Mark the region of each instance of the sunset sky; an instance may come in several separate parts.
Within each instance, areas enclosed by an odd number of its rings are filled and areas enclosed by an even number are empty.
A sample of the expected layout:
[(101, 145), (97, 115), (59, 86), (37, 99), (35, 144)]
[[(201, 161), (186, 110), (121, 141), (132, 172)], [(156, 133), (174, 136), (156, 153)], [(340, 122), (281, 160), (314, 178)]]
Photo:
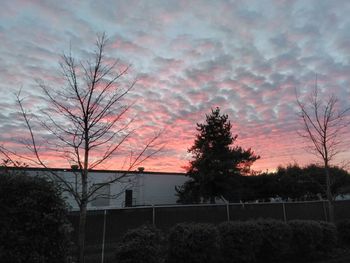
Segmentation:
[[(136, 88), (130, 92), (130, 101), (137, 101), (130, 114), (136, 118), (137, 132), (135, 141), (141, 145), (142, 139), (160, 130), (164, 130), (161, 141), (166, 146), (156, 157), (143, 164), (147, 170), (183, 172), (191, 156), (186, 152), (194, 141), (196, 123), (202, 123), (212, 108), (219, 106), (224, 114), (228, 114), (233, 126), (232, 133), (238, 134), (237, 145), (252, 149), (262, 157), (252, 168), (259, 171), (274, 170), (277, 166), (298, 162), (301, 166), (318, 160), (305, 151), (305, 142), (296, 134), (301, 125), (297, 118), (296, 89), (302, 98), (314, 85), (316, 72), (322, 97), (333, 93), (339, 98), (341, 107), (350, 106), (350, 0), (254, 0), (231, 1), (219, 0), (129, 1), (27, 0), (3, 0), (0, 9), (0, 143), (15, 147), (17, 142), (28, 136), (16, 106), (14, 93), (22, 88), (26, 107), (34, 113), (42, 104), (36, 79), (40, 79), (51, 86), (59, 88), (59, 64), (61, 54), (70, 50), (78, 58), (85, 59), (93, 47), (97, 34), (104, 32), (109, 36), (108, 57), (119, 58), (122, 65), (131, 64), (130, 78), (138, 77)], [(51, 154), (48, 158), (50, 166), (67, 166)], [(119, 158), (100, 168), (109, 169), (119, 168)], [(347, 160), (350, 156), (350, 150), (340, 155), (337, 161)], [(42, 131), (38, 127), (35, 131), (39, 136)]]

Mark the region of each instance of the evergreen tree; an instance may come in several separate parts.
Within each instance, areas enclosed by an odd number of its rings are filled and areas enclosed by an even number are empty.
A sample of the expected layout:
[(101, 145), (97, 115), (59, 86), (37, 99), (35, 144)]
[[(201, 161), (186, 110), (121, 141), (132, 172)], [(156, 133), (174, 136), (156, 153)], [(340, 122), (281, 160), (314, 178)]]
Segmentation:
[[(220, 108), (212, 109), (211, 115), (206, 115), (206, 123), (202, 124), (197, 124), (197, 129), (198, 133), (193, 146), (188, 150), (192, 155), (193, 159), (190, 163), (187, 174), (191, 179), (181, 187), (176, 189), (179, 197), (179, 202), (187, 203), (192, 202), (198, 202), (198, 195), (205, 201), (210, 200), (211, 203), (214, 203), (216, 197), (228, 196), (229, 191), (232, 189), (232, 185), (236, 180), (238, 175), (247, 174), (252, 163), (260, 158), (250, 149), (245, 150), (238, 146), (232, 146), (237, 139), (237, 135), (233, 136), (231, 132), (232, 125), (228, 119), (228, 115), (220, 115)], [(191, 197), (194, 192), (195, 196)]]

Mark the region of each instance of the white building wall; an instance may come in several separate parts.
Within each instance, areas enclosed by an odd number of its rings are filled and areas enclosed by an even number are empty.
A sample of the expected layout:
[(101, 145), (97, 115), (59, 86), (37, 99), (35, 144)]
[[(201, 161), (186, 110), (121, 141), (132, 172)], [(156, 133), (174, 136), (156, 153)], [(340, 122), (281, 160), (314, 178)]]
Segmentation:
[(140, 195), (137, 199), (138, 200), (137, 205), (151, 205), (172, 204), (176, 204), (177, 197), (176, 195), (175, 186), (181, 186), (189, 178), (183, 175), (171, 174), (145, 174), (141, 176)]
[[(90, 202), (88, 205), (88, 209), (119, 208), (124, 207), (125, 195), (125, 190), (130, 188), (133, 192), (133, 205), (139, 206), (148, 205), (175, 204), (177, 199), (176, 195), (175, 186), (181, 186), (189, 178), (182, 174), (160, 173), (145, 173), (133, 172), (114, 183), (110, 184), (110, 194), (114, 197), (109, 200), (109, 206), (95, 206)], [(89, 175), (88, 186), (91, 187), (95, 184), (102, 183), (122, 175), (124, 173), (107, 171), (105, 172), (99, 171), (97, 172), (90, 172)], [(76, 182), (74, 173), (70, 170), (60, 170), (55, 172), (66, 179), (74, 186)], [(71, 209), (78, 209), (78, 205), (71, 194), (65, 192), (63, 195)], [(49, 176), (48, 171), (38, 170), (29, 170), (25, 171), (30, 175)]]

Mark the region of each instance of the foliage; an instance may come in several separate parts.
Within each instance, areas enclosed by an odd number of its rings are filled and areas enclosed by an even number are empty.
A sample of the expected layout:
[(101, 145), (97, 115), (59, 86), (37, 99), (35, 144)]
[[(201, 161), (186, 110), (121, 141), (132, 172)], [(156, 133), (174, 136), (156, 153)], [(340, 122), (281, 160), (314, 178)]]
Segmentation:
[[(317, 178), (313, 174), (314, 171), (310, 170), (308, 167), (302, 168), (297, 165), (290, 165), (285, 168), (279, 167), (276, 175), (280, 183), (280, 187), (281, 191), (280, 196), (285, 199), (290, 198), (296, 200), (303, 198), (310, 200), (318, 199), (317, 194), (319, 193), (323, 193), (322, 184), (320, 184), (320, 180), (314, 180)], [(321, 178), (324, 178), (323, 174)]]
[(168, 256), (167, 258), (169, 263), (203, 263), (201, 262), (211, 263), (216, 262), (218, 258), (218, 253), (219, 249), (218, 244), (218, 234), (216, 229), (214, 226), (206, 224), (185, 223), (181, 223), (173, 227), (170, 231), (168, 239)]
[(246, 222), (227, 222), (223, 223), (218, 226), (218, 230), (220, 235), (220, 251), (222, 262), (229, 263), (231, 262), (236, 263), (244, 262), (246, 263), (251, 262), (255, 262), (257, 253), (262, 242), (261, 234), (261, 230), (257, 223), (251, 221)]
[[(289, 199), (306, 201), (309, 200), (319, 200), (320, 197), (326, 199), (326, 179), (324, 173), (324, 168), (314, 164), (303, 167), (301, 167), (295, 164), (284, 167), (279, 167), (275, 173), (264, 173), (254, 176), (246, 176), (240, 177), (239, 189), (231, 190), (231, 195), (236, 194), (239, 200), (245, 201), (260, 200), (268, 201), (272, 198), (281, 197), (284, 201)], [(332, 177), (332, 186), (331, 184), (332, 194), (334, 197), (340, 194), (349, 193), (350, 185), (350, 176), (348, 172), (338, 167), (330, 167), (329, 170)]]
[(163, 256), (163, 248), (162, 244), (163, 238), (161, 232), (157, 229), (155, 227), (146, 225), (129, 231), (123, 236), (122, 241), (118, 245), (116, 249), (116, 256), (117, 262), (122, 263), (137, 263), (141, 262), (148, 263), (153, 263), (162, 262)]
[(291, 244), (294, 255), (299, 258), (311, 258), (315, 256), (317, 252), (317, 248), (319, 247), (321, 243), (323, 238), (323, 234), (321, 226), (319, 222), (308, 220), (295, 220), (287, 222), (291, 228), (292, 232), (292, 240)]
[(16, 174), (0, 173), (0, 262), (5, 263), (30, 263), (45, 262), (60, 263), (65, 261), (69, 253), (69, 248), (71, 244), (69, 240), (71, 228), (67, 220), (66, 213), (67, 213), (65, 204), (61, 197), (60, 192), (55, 188), (53, 184), (42, 178), (36, 177), (30, 177), (24, 174)]
[[(145, 226), (129, 231), (118, 245), (116, 256), (117, 262), (163, 262), (172, 263), (176, 262), (183, 263), (215, 262), (219, 263), (242, 262), (246, 263), (300, 262), (307, 262), (311, 260), (329, 257), (337, 246), (337, 232), (334, 224), (325, 222), (295, 220), (287, 223), (282, 221), (267, 219), (261, 219), (252, 221), (233, 221), (221, 223), (216, 227), (207, 224), (197, 223), (179, 223), (168, 231), (167, 240), (163, 239), (161, 232), (152, 226)], [(350, 220), (338, 223), (339, 230), (349, 233), (350, 225)]]
[(322, 229), (323, 237), (318, 249), (324, 253), (325, 254), (329, 254), (336, 248), (338, 241), (338, 235), (336, 226), (332, 223), (327, 222), (323, 221), (321, 221), (319, 222)]
[(338, 222), (337, 223), (336, 225), (338, 233), (339, 241), (344, 244), (346, 245), (350, 245), (350, 219), (345, 219), (347, 220), (342, 220)]
[(190, 183), (185, 187), (178, 189), (178, 194), (181, 200), (183, 196), (193, 192), (191, 186), (197, 187), (195, 193), (199, 192), (204, 201), (210, 200), (214, 204), (215, 198), (224, 196), (231, 190), (231, 186), (234, 181), (234, 177), (238, 175), (249, 173), (249, 169), (252, 163), (259, 158), (251, 149), (245, 150), (238, 146), (232, 146), (237, 139), (237, 135), (233, 136), (231, 132), (232, 125), (228, 119), (228, 115), (220, 115), (220, 108), (215, 108), (210, 115), (206, 115), (206, 124), (197, 124), (197, 129), (198, 133), (192, 147), (188, 150), (192, 155), (193, 159), (190, 163), (187, 174), (191, 179), (191, 181), (196, 183)]
[(274, 197), (278, 196), (281, 191), (279, 182), (274, 174), (263, 174), (255, 176), (244, 176), (240, 178), (240, 187), (238, 196), (238, 200), (245, 201), (259, 200), (266, 201), (270, 201), (269, 197)]
[[(290, 177), (299, 183), (298, 188), (300, 192), (296, 196), (306, 195), (310, 197), (311, 200), (313, 195), (314, 196), (319, 193), (326, 199), (326, 183), (325, 168), (318, 165), (312, 164), (302, 168), (295, 165), (284, 168), (279, 168), (277, 174), (279, 176), (282, 178), (286, 177)], [(328, 167), (331, 175), (331, 188), (332, 196), (335, 196), (340, 193), (344, 192), (344, 186), (350, 186), (350, 177), (347, 171), (336, 166)]]
[(292, 235), (291, 229), (287, 223), (281, 221), (273, 220), (258, 220), (256, 224), (260, 227), (262, 236), (262, 244), (258, 253), (258, 257), (261, 262), (278, 262), (282, 260), (289, 252)]
[(191, 180), (187, 180), (183, 185), (179, 186), (175, 186), (175, 192), (176, 190), (178, 196), (177, 203), (186, 204), (200, 203), (201, 199), (200, 187), (200, 183), (196, 181)]

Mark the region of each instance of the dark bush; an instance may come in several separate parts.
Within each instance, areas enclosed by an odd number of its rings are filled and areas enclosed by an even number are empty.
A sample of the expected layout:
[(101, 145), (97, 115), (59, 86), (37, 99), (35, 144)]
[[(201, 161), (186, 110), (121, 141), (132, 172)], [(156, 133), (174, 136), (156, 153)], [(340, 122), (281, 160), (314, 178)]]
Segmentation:
[(336, 226), (332, 223), (329, 223), (324, 221), (321, 221), (319, 222), (322, 229), (323, 237), (320, 243), (318, 248), (321, 252), (325, 254), (329, 254), (336, 248), (338, 239), (338, 235)]
[(156, 229), (155, 227), (146, 225), (129, 231), (123, 236), (122, 241), (118, 245), (116, 251), (116, 258), (118, 263), (137, 263), (141, 262), (148, 263), (155, 263), (162, 262), (164, 255), (162, 242), (163, 240), (160, 230)]
[(293, 249), (294, 255), (299, 258), (313, 258), (317, 253), (317, 249), (322, 242), (323, 236), (321, 225), (317, 221), (305, 220), (295, 220), (289, 222), (292, 232), (293, 236), (291, 245)]
[(61, 263), (66, 261), (71, 244), (69, 240), (71, 228), (66, 217), (67, 213), (65, 204), (61, 197), (60, 193), (53, 184), (42, 178), (36, 177), (31, 177), (24, 174), (11, 175), (2, 173), (0, 179), (0, 262), (5, 263), (31, 263), (44, 262)]
[(259, 251), (257, 255), (259, 262), (278, 262), (286, 256), (290, 250), (290, 244), (292, 237), (292, 233), (291, 229), (288, 224), (282, 221), (274, 220), (258, 220), (257, 223), (259, 227), (260, 225), (262, 236), (262, 244)]
[(214, 226), (206, 224), (185, 223), (181, 223), (173, 227), (170, 231), (168, 239), (168, 256), (167, 258), (169, 263), (208, 263), (217, 262), (218, 256), (218, 236), (216, 228)]
[(256, 254), (261, 244), (261, 231), (259, 226), (255, 222), (249, 221), (247, 222), (226, 222), (219, 225), (218, 228), (220, 236), (220, 249), (222, 261), (226, 263), (255, 262), (256, 258)]
[(338, 222), (337, 223), (336, 225), (338, 233), (339, 241), (342, 245), (350, 245), (350, 219), (345, 219), (347, 220), (342, 220)]

